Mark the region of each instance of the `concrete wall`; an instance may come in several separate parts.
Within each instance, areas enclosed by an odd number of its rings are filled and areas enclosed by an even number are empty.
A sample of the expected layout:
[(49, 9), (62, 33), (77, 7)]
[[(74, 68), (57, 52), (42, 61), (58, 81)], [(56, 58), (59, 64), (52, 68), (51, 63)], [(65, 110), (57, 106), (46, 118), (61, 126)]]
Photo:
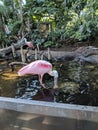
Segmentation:
[(0, 130), (98, 130), (98, 108), (96, 107), (82, 106), (78, 105), (74, 105), (58, 103), (54, 103), (38, 101), (26, 100), (22, 99), (18, 99), (10, 98), (0, 97)]

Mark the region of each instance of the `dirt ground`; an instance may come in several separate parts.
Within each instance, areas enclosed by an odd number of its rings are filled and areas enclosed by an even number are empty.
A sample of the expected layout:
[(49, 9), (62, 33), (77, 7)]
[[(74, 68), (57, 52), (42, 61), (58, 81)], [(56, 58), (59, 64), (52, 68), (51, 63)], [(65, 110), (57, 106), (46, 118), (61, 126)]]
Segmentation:
[(86, 46), (84, 47), (89, 46), (93, 46), (98, 47), (98, 43), (94, 41), (84, 41), (80, 42), (77, 42), (73, 44), (69, 43), (70, 44), (62, 43), (56, 47), (53, 48), (52, 46), (51, 50), (60, 51), (73, 51), (79, 48), (79, 47)]

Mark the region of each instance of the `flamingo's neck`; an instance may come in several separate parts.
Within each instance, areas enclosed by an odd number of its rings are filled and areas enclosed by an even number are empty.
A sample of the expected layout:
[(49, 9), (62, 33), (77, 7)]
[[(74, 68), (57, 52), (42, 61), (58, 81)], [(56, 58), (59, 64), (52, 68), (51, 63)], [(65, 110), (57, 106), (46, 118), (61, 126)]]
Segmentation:
[(48, 74), (52, 76), (54, 76), (54, 75), (53, 71), (49, 71)]

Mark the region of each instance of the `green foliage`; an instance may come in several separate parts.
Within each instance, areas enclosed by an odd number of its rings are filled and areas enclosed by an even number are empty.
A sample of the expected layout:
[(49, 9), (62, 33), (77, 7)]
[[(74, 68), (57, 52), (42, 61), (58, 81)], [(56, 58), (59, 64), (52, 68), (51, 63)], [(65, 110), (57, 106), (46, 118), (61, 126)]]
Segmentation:
[(6, 48), (6, 44), (7, 45), (9, 41), (8, 36), (1, 32), (0, 33), (0, 41), (2, 41), (2, 46), (5, 46)]
[(18, 35), (18, 32), (20, 29), (22, 23), (19, 21), (15, 21), (13, 24), (9, 25), (9, 27), (12, 32), (12, 34), (16, 35), (17, 33)]
[(52, 46), (53, 42), (52, 41), (48, 41), (44, 43), (44, 47), (47, 47), (45, 48)]
[(91, 20), (91, 21), (86, 22), (85, 24), (81, 25), (79, 31), (81, 34), (81, 36), (82, 34), (85, 39), (93, 38), (98, 36), (98, 22), (96, 21)]
[(57, 42), (59, 40), (65, 39), (65, 34), (64, 36), (65, 30), (63, 29), (55, 29), (52, 37), (53, 37), (53, 42)]
[(91, 21), (86, 22), (80, 25), (76, 22), (76, 23), (73, 27), (69, 28), (67, 28), (64, 34), (66, 37), (70, 37), (76, 39), (80, 40), (78, 41), (89, 39), (96, 39), (98, 35), (98, 23), (95, 19), (95, 21), (91, 20)]
[[(26, 0), (26, 4), (23, 7), (23, 13), (24, 21), (29, 17), (31, 23), (29, 24), (33, 24), (37, 22), (47, 22), (51, 21), (52, 23), (52, 33), (49, 34), (47, 42), (44, 43), (44, 46), (46, 47), (53, 45), (57, 45), (58, 41), (61, 40), (68, 38), (72, 38), (77, 39), (80, 41), (86, 39), (84, 40), (96, 39), (98, 35), (98, 0)], [(16, 35), (22, 26), (23, 28), (21, 29), (25, 30), (23, 25), (24, 24), (17, 20), (18, 18), (19, 20), (18, 14), (19, 16), (19, 12), (18, 11), (20, 8), (19, 0), (1, 0), (3, 1), (7, 11), (7, 16), (2, 13), (4, 13), (4, 8), (1, 8), (0, 10), (1, 14), (7, 21), (9, 27), (13, 34)], [(39, 30), (37, 30), (37, 26), (34, 28), (32, 27), (31, 37), (30, 37), (35, 45), (37, 44), (41, 44), (44, 42), (44, 38), (42, 32), (39, 32)]]
[(0, 15), (5, 15), (6, 14), (5, 11), (6, 13), (6, 8), (3, 1), (1, 0), (0, 1)]
[(69, 37), (80, 40), (80, 41), (86, 39), (84, 40), (92, 39), (96, 39), (98, 35), (98, 15), (95, 14), (97, 14), (96, 10), (98, 6), (95, 6), (98, 4), (97, 0), (80, 0), (76, 1), (66, 0), (64, 1), (66, 6), (69, 3), (71, 3), (70, 10), (69, 8), (70, 12), (74, 12), (70, 14), (74, 14), (71, 16), (76, 19), (72, 21), (70, 20), (71, 25), (70, 27), (66, 27), (65, 30), (65, 34), (64, 32), (65, 37)]
[(44, 41), (44, 40), (41, 35), (38, 29), (34, 29), (36, 30), (33, 30), (31, 37), (33, 44), (35, 45), (39, 44), (40, 46)]

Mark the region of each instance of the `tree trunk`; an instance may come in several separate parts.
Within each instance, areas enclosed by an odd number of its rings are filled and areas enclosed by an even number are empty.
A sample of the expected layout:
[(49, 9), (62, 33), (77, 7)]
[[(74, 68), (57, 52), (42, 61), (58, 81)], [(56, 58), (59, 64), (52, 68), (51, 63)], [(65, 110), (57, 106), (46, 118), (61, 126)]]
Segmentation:
[(2, 20), (2, 15), (0, 15), (0, 32), (3, 33), (4, 33), (3, 21)]

